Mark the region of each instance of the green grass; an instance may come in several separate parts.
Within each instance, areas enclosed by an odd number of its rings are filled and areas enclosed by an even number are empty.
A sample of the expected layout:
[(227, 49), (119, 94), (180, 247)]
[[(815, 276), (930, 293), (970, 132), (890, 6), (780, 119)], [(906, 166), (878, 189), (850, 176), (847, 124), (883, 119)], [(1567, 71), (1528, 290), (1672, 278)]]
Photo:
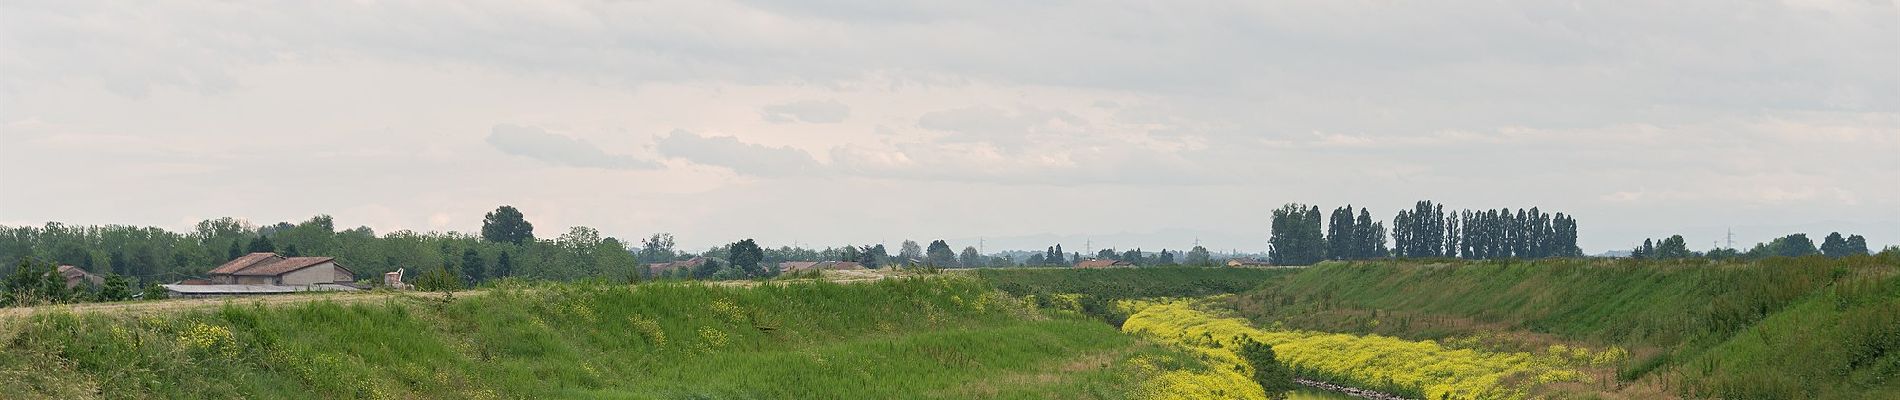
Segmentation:
[(1617, 366), (1614, 378), (1660, 386), (1660, 390), (1700, 397), (1745, 398), (1877, 398), (1895, 393), (1900, 367), (1900, 263), (1895, 260), (1870, 257), (1833, 259), (1816, 257), (1745, 262), (1596, 260), (1558, 260), (1420, 263), (1398, 262), (1324, 263), (1231, 300), (1228, 304), (1261, 325), (1280, 324), (1290, 328), (1454, 341), (1476, 337), (1504, 350), (1536, 350), (1551, 344), (1617, 346), (1630, 349), (1634, 356)]
[(0, 333), (0, 392), (12, 397), (85, 398), (891, 398), (1120, 398), (1146, 377), (1126, 363), (1133, 357), (1182, 357), (1179, 352), (1146, 344), (1076, 314), (1039, 310), (972, 279), (934, 278), (845, 285), (813, 283), (737, 288), (668, 283), (643, 285), (563, 284), (497, 288), (482, 295), (443, 301), (433, 295), (396, 298), (380, 303), (339, 304), (326, 301), (266, 308), (237, 301), (219, 308), (150, 315), (49, 313), (10, 323)]
[(1087, 315), (1102, 319), (1118, 327), (1127, 316), (1113, 305), (1116, 300), (1159, 298), (1190, 298), (1243, 292), (1296, 273), (1295, 269), (1282, 269), (1175, 267), (1152, 267), (1144, 268), (1069, 269), (1065, 268), (1033, 269), (979, 269), (974, 273), (998, 289), (1015, 296), (1033, 296), (1040, 306), (1077, 309)]

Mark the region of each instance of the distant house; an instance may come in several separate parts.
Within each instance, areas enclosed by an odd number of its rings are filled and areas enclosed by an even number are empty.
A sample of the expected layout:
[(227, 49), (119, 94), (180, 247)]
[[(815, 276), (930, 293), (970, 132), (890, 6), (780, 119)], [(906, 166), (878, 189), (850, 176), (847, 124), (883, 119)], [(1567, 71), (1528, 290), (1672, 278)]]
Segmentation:
[(70, 265), (61, 265), (56, 268), (58, 273), (65, 281), (67, 288), (76, 288), (84, 282), (89, 282), (95, 286), (104, 285), (104, 277), (89, 272), (81, 268)]
[(353, 291), (358, 289), (352, 285), (355, 279), (353, 272), (339, 264), (331, 257), (286, 257), (272, 253), (251, 253), (230, 261), (208, 272), (209, 280), (189, 280), (178, 284), (162, 285), (173, 297), (201, 297), (280, 294), (304, 291)]
[(1264, 261), (1251, 258), (1236, 258), (1227, 260), (1226, 265), (1229, 267), (1269, 267), (1274, 265), (1265, 261)]
[(212, 270), (208, 274), (212, 284), (303, 286), (322, 284), (345, 284), (354, 282), (355, 278), (353, 272), (335, 262), (332, 257), (286, 257), (272, 253), (251, 253), (228, 262)]
[(863, 270), (868, 269), (859, 263), (847, 261), (821, 261), (817, 262), (801, 261), (795, 262), (783, 262), (779, 264), (780, 273), (790, 273), (811, 270)]
[(1102, 268), (1133, 267), (1134, 264), (1124, 261), (1109, 259), (1091, 259), (1078, 262), (1074, 265), (1074, 268), (1085, 268), (1087, 269)]
[(680, 270), (684, 270), (689, 271), (702, 265), (707, 261), (704, 257), (694, 257), (687, 260), (659, 263), (652, 263), (648, 265), (649, 269), (649, 273), (653, 276), (661, 276), (671, 271)]

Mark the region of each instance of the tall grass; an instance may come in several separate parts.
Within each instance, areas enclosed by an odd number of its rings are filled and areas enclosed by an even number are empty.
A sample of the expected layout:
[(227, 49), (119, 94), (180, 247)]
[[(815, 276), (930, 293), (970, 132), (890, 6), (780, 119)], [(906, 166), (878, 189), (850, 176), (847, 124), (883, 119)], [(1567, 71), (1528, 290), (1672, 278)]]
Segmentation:
[(340, 304), (326, 301), (271, 308), (237, 301), (219, 308), (144, 315), (48, 313), (10, 324), (0, 335), (0, 391), (9, 397), (90, 398), (1010, 398), (1015, 397), (1122, 398), (1146, 378), (1136, 361), (1180, 356), (1080, 317), (1046, 313), (975, 280), (934, 278), (846, 285), (814, 283), (735, 288), (679, 283), (638, 285), (562, 284), (499, 288), (447, 301), (433, 295), (396, 297), (381, 303)]

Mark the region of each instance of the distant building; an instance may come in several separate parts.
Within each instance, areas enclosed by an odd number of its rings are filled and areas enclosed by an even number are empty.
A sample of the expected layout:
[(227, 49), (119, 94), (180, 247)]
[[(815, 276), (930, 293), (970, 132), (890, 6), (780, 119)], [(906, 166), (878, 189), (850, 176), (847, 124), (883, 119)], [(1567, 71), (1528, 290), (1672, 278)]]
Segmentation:
[(707, 260), (703, 257), (694, 257), (687, 260), (659, 263), (652, 263), (648, 265), (649, 269), (649, 274), (653, 276), (662, 276), (671, 271), (680, 270), (685, 270), (689, 272), (693, 269), (703, 265)]
[(216, 284), (302, 286), (321, 284), (346, 284), (354, 282), (355, 278), (353, 272), (338, 264), (330, 257), (286, 257), (272, 253), (252, 253), (233, 260), (212, 270), (208, 273), (211, 283)]
[(1264, 261), (1251, 258), (1236, 258), (1227, 260), (1226, 265), (1229, 267), (1269, 267), (1274, 265), (1265, 261)]
[(353, 272), (339, 264), (332, 257), (286, 257), (272, 253), (251, 253), (230, 261), (208, 272), (209, 279), (200, 280), (194, 279), (171, 285), (162, 285), (173, 297), (201, 297), (278, 294), (306, 291), (350, 291), (359, 290), (352, 285), (355, 279)]
[(65, 281), (67, 288), (75, 288), (83, 283), (88, 282), (95, 286), (104, 285), (104, 277), (89, 272), (81, 268), (70, 265), (61, 265), (56, 268), (58, 273)]
[(821, 261), (817, 262), (803, 261), (798, 261), (794, 262), (783, 262), (779, 264), (780, 273), (790, 273), (811, 270), (863, 270), (868, 269), (858, 262), (843, 261)]
[(1074, 265), (1074, 268), (1084, 268), (1088, 269), (1103, 268), (1132, 267), (1134, 264), (1124, 261), (1109, 259), (1091, 259), (1078, 262)]

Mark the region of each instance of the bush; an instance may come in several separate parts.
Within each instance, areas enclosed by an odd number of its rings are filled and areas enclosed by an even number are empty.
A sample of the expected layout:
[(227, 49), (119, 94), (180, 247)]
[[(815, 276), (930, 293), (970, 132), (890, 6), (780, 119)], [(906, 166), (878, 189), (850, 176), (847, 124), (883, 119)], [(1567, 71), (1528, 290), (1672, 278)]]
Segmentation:
[(1252, 369), (1252, 377), (1256, 383), (1260, 384), (1269, 396), (1277, 398), (1282, 397), (1285, 392), (1293, 390), (1298, 387), (1293, 380), (1292, 372), (1278, 361), (1271, 345), (1264, 344), (1245, 336), (1237, 336), (1233, 339), (1237, 346), (1236, 352)]

